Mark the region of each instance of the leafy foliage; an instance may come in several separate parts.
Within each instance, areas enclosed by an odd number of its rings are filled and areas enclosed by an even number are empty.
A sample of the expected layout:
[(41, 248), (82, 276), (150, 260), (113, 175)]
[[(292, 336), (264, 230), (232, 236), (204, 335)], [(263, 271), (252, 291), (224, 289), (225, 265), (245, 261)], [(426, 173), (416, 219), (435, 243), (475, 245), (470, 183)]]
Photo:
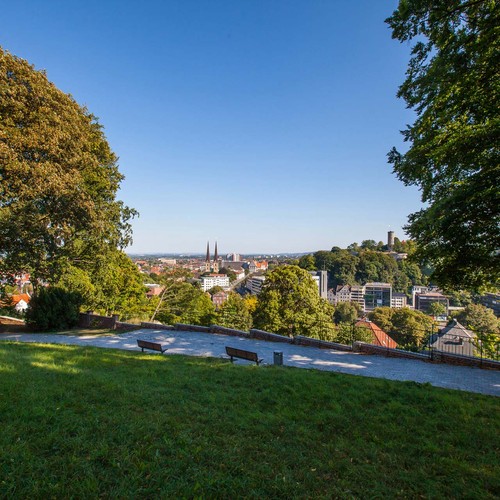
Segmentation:
[(407, 185), (415, 185), (420, 188), (427, 207), (410, 215), (407, 230), (418, 244), (417, 257), (433, 265), (433, 280), (447, 288), (478, 289), (497, 285), (500, 276), (500, 170), (498, 139), (500, 135), (500, 40), (498, 27), (500, 23), (500, 8), (497, 0), (401, 0), (398, 8), (387, 21), (393, 31), (393, 37), (402, 42), (415, 40), (405, 82), (401, 85), (398, 94), (417, 115), (416, 121), (403, 132), (404, 139), (411, 145), (405, 155), (394, 149), (388, 155), (398, 178)]
[(215, 322), (216, 314), (215, 307), (211, 299), (210, 294), (204, 292), (198, 287), (186, 281), (185, 270), (175, 270), (162, 276), (160, 281), (164, 289), (161, 295), (157, 310), (151, 319), (156, 319), (165, 324), (184, 323), (209, 326)]
[(317, 264), (314, 257), (310, 254), (306, 255), (302, 255), (298, 260), (298, 265), (299, 267), (308, 271), (313, 271), (317, 270)]
[(103, 314), (118, 314), (122, 320), (131, 318), (148, 319), (148, 303), (146, 297), (146, 288), (143, 284), (143, 279), (137, 268), (126, 254), (121, 251), (111, 249), (104, 255), (97, 255), (93, 263), (88, 263), (85, 270), (78, 267), (69, 265), (64, 268), (60, 278), (55, 285), (70, 291), (74, 291), (80, 294), (83, 300), (82, 305), (85, 309), (90, 309)]
[(361, 309), (358, 303), (352, 302), (341, 302), (335, 306), (334, 310), (333, 317), (335, 324), (346, 323), (353, 324), (360, 315)]
[(482, 352), (482, 355), (491, 359), (500, 360), (500, 320), (497, 318), (492, 310), (480, 304), (476, 304), (470, 303), (458, 314), (457, 318), (460, 323), (474, 332), (477, 336), (475, 343), (478, 351)]
[(252, 323), (252, 318), (248, 304), (249, 303), (236, 293), (230, 293), (227, 300), (222, 305), (218, 311), (216, 320), (219, 325), (246, 331), (250, 330)]
[[(422, 272), (418, 264), (409, 260), (396, 261), (393, 257), (381, 250), (386, 247), (377, 243), (372, 246), (373, 240), (365, 240), (362, 247), (353, 243), (350, 250), (333, 247), (331, 251), (319, 251), (307, 256), (303, 256), (301, 267), (308, 269), (311, 265), (310, 258), (314, 257), (314, 268), (327, 270), (329, 275), (329, 286), (364, 284), (368, 282), (387, 282), (391, 284), (396, 292), (408, 293), (409, 289), (412, 285), (423, 285), (427, 283), (427, 278)], [(414, 251), (414, 245), (409, 242), (402, 242), (398, 241), (402, 250)]]
[(82, 303), (82, 298), (78, 293), (70, 292), (58, 287), (51, 287), (49, 288), (40, 288), (35, 295), (31, 298), (26, 314), (26, 323), (38, 331), (60, 330), (70, 328), (77, 325), (79, 317), (79, 310)]
[(443, 303), (439, 302), (434, 302), (429, 305), (428, 314), (433, 317), (442, 316), (446, 314), (446, 307)]
[(334, 329), (332, 318), (333, 310), (332, 306), (319, 296), (316, 284), (308, 272), (296, 266), (285, 265), (268, 272), (261, 292), (258, 297), (257, 307), (254, 314), (254, 325), (259, 328), (284, 335), (299, 334), (319, 338), (332, 338)]
[(465, 308), (457, 317), (458, 321), (466, 327), (471, 329), (478, 333), (491, 333), (500, 334), (500, 320), (497, 318), (492, 310), (480, 304), (468, 304)]
[[(0, 49), (0, 251), (3, 257), (2, 268), (5, 273), (29, 271), (35, 283), (42, 279), (55, 284), (70, 267), (85, 270), (97, 260), (106, 261), (110, 252), (131, 242), (131, 228), (128, 221), (136, 213), (114, 198), (123, 177), (118, 171), (117, 158), (108, 145), (101, 126), (95, 117), (48, 81), (44, 73), (36, 70), (26, 62)], [(87, 283), (85, 293), (91, 293)]]
[(432, 332), (434, 327), (434, 323), (430, 317), (419, 311), (407, 308), (394, 309), (387, 307), (380, 307), (369, 313), (369, 319), (382, 329), (400, 345), (408, 347), (421, 347), (425, 340)]
[(351, 322), (342, 322), (337, 325), (334, 340), (339, 343), (346, 345), (351, 345), (353, 342), (358, 341), (370, 343), (373, 343), (373, 335), (369, 329), (364, 327), (357, 327)]

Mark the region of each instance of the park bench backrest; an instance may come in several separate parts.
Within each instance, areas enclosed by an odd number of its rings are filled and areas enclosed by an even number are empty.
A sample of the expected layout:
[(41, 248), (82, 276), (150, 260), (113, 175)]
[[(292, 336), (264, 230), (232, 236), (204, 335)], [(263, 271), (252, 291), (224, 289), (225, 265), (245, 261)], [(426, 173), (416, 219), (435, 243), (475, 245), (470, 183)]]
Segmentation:
[(244, 359), (258, 363), (259, 363), (259, 361), (257, 353), (240, 349), (235, 348), (226, 346), (226, 352), (228, 356), (232, 357), (236, 357), (242, 359)]
[(143, 340), (137, 340), (138, 347), (142, 348), (140, 349), (144, 349), (144, 348), (158, 351), (163, 352), (164, 350), (161, 345), (161, 344)]

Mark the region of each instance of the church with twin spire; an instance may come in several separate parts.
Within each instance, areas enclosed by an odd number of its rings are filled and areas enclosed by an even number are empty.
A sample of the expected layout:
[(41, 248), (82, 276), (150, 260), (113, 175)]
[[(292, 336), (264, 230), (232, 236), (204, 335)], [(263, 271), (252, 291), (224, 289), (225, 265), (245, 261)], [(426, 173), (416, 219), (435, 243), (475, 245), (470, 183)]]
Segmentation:
[(219, 271), (219, 259), (217, 247), (217, 242), (215, 242), (214, 257), (213, 261), (211, 261), (210, 257), (210, 253), (209, 242), (207, 242), (207, 247), (205, 265), (205, 272), (209, 273), (210, 272), (217, 274)]

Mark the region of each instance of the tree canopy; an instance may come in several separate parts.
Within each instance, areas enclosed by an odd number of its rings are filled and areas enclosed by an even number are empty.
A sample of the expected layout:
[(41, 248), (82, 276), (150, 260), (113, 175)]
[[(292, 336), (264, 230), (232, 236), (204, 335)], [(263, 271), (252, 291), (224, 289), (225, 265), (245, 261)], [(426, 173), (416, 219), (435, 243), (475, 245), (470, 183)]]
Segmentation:
[(380, 307), (369, 313), (369, 319), (392, 337), (396, 342), (402, 346), (413, 347), (421, 347), (428, 336), (432, 333), (435, 326), (433, 320), (422, 312), (408, 308), (403, 308), (397, 309), (386, 307)]
[(114, 198), (123, 178), (118, 169), (116, 155), (111, 151), (97, 118), (77, 104), (73, 98), (57, 89), (41, 71), (37, 71), (27, 62), (0, 49), (0, 250), (3, 272), (10, 273), (29, 271), (34, 280), (57, 281), (69, 266), (84, 269), (95, 261), (96, 257), (126, 246), (131, 240), (131, 230), (128, 220), (136, 213)]
[(398, 95), (416, 112), (416, 120), (402, 132), (405, 141), (409, 143), (409, 150), (403, 154), (394, 148), (388, 156), (398, 178), (406, 184), (420, 187), (425, 208), (410, 215), (406, 230), (418, 244), (417, 257), (433, 266), (433, 280), (448, 288), (478, 289), (497, 285), (500, 277), (500, 172), (499, 155), (500, 119), (500, 3), (496, 0), (400, 0), (399, 6), (387, 20), (394, 38), (402, 42), (414, 41), (406, 79), (399, 89)]
[(187, 278), (185, 270), (181, 269), (176, 269), (162, 275), (158, 280), (163, 288), (156, 310), (152, 315), (151, 320), (155, 319), (165, 324), (184, 323), (209, 326), (215, 322), (216, 316), (215, 307), (211, 299), (210, 294), (202, 291), (199, 287), (187, 282)]
[(332, 306), (319, 296), (317, 285), (307, 271), (295, 266), (283, 265), (267, 273), (266, 280), (258, 297), (257, 307), (254, 313), (254, 327), (285, 335), (299, 334), (319, 338), (331, 338), (334, 329), (332, 318), (333, 310)]
[(489, 333), (500, 334), (500, 320), (497, 318), (492, 310), (480, 304), (469, 304), (457, 316), (458, 321), (468, 328), (470, 328), (478, 333)]
[[(364, 284), (368, 282), (387, 282), (393, 285), (395, 291), (407, 293), (411, 285), (423, 285), (427, 283), (427, 279), (417, 263), (405, 259), (397, 261), (389, 254), (379, 250), (368, 250), (353, 244), (357, 246), (357, 251), (333, 247), (331, 251), (318, 251), (311, 255), (307, 255), (300, 258), (298, 264), (302, 269), (323, 269), (328, 271), (329, 286)], [(400, 249), (414, 251), (414, 244), (410, 242), (400, 242)], [(384, 246), (377, 243), (377, 247), (384, 248)]]
[(252, 325), (252, 318), (247, 301), (236, 293), (232, 292), (217, 312), (217, 316), (216, 320), (218, 324), (225, 327), (248, 331)]

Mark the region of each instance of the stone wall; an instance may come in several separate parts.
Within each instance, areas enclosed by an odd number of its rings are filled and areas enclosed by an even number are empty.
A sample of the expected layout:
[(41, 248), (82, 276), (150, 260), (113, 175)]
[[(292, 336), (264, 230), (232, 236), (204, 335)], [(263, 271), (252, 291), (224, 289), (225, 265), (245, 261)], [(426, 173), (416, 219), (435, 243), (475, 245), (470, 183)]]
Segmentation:
[(425, 361), (430, 361), (430, 356), (426, 354), (419, 353), (398, 349), (388, 348), (384, 347), (357, 341), (353, 345), (353, 351), (367, 354), (378, 355), (382, 355), (388, 357), (393, 357), (411, 359), (415, 359)]
[(250, 338), (250, 333), (246, 331), (243, 331), (235, 329), (224, 327), (217, 325), (211, 325), (210, 328), (210, 333), (215, 333), (239, 337)]
[(325, 349), (331, 349), (343, 351), (352, 351), (352, 346), (345, 345), (333, 342), (321, 340), (313, 338), (297, 335), (294, 339), (294, 344), (298, 345), (314, 347)]
[(131, 331), (138, 330), (144, 328), (139, 324), (137, 324), (122, 322), (117, 321), (115, 325), (115, 329), (121, 331)]
[(250, 338), (253, 338), (268, 341), (278, 342), (291, 343), (293, 342), (293, 338), (283, 336), (278, 334), (272, 333), (257, 329), (250, 329)]
[(197, 332), (210, 333), (210, 327), (205, 326), (193, 325), (177, 323), (174, 326), (176, 331), (190, 331)]
[(147, 329), (152, 329), (171, 330), (175, 330), (175, 327), (171, 325), (165, 325), (160, 323), (148, 322), (141, 322), (140, 324), (140, 328)]
[(500, 362), (488, 359), (483, 359), (479, 357), (472, 357), (438, 351), (434, 351), (432, 357), (434, 361), (449, 364), (468, 366), (498, 370), (500, 370)]
[(78, 326), (82, 328), (95, 328), (97, 329), (102, 328), (115, 329), (118, 319), (118, 315), (108, 316), (104, 316), (93, 314), (92, 310), (85, 313), (80, 313)]

